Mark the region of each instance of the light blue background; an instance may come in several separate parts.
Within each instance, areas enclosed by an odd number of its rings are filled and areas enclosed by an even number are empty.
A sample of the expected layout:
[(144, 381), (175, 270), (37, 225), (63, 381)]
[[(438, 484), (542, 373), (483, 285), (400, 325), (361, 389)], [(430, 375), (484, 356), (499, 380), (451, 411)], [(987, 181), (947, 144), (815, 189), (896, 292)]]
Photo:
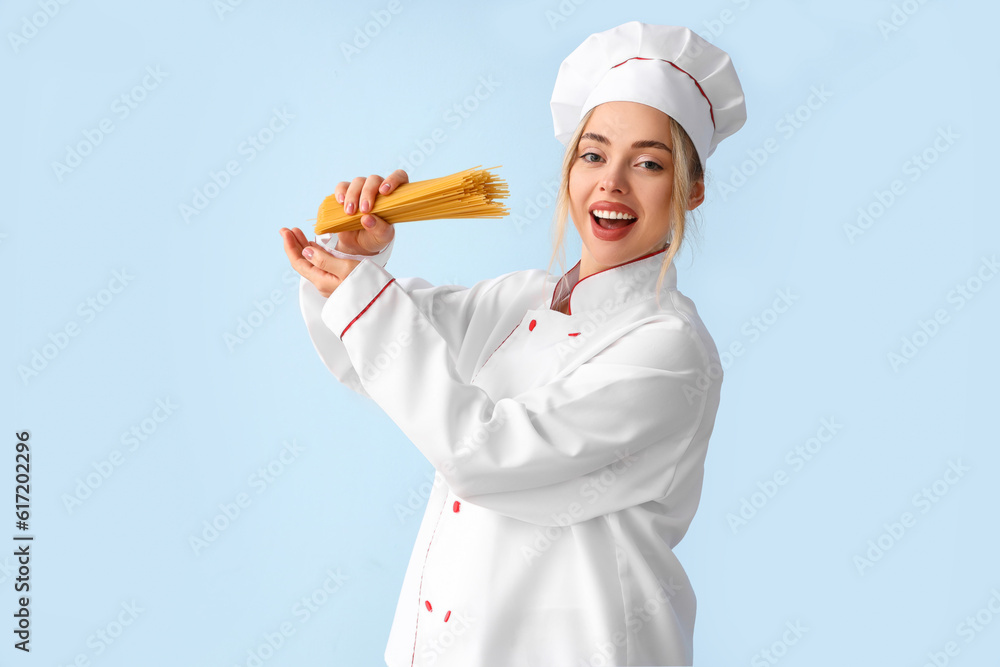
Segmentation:
[[(960, 650), (949, 665), (993, 665), (1000, 650), (1000, 617), (968, 636), (958, 627), (1000, 591), (997, 551), (997, 332), (1000, 279), (974, 283), (983, 261), (1000, 251), (996, 212), (997, 4), (909, 0), (898, 31), (882, 34), (895, 9), (891, 2), (636, 2), (401, 2), (393, 15), (385, 2), (245, 1), (222, 14), (212, 2), (70, 2), (21, 45), (10, 41), (40, 9), (40, 0), (3, 2), (0, 260), (4, 289), (1, 498), (5, 535), (13, 535), (14, 432), (32, 431), (32, 653), (23, 655), (5, 629), (0, 665), (69, 665), (82, 654), (94, 665), (242, 665), (284, 621), (296, 630), (264, 665), (379, 665), (433, 472), (431, 466), (376, 405), (338, 384), (321, 364), (307, 336), (278, 228), (304, 228), (339, 180), (394, 170), (413, 154), (412, 181), (495, 165), (511, 187), (511, 219), (401, 224), (388, 270), (395, 275), (466, 285), (510, 271), (546, 267), (551, 252), (549, 190), (557, 179), (563, 147), (553, 138), (548, 100), (560, 61), (588, 35), (630, 20), (687, 25), (731, 53), (745, 89), (749, 121), (711, 156), (707, 203), (678, 263), (679, 289), (693, 299), (721, 351), (742, 342), (744, 353), (729, 361), (698, 514), (677, 552), (698, 594), (695, 656), (698, 665), (761, 665), (790, 622), (808, 628), (777, 665), (921, 665), (952, 640)], [(202, 212), (186, 221), (178, 210), (232, 159), (241, 169)], [(252, 501), (212, 543), (196, 553), (188, 541), (242, 492)], [(853, 243), (844, 230), (898, 178), (906, 189)], [(106, 118), (114, 129), (61, 180), (52, 166)], [(870, 568), (854, 562), (907, 510), (916, 521)], [(732, 529), (729, 516), (781, 470), (789, 477), (745, 525)], [(73, 322), (80, 328), (37, 375), (23, 379), (17, 369)], [(898, 369), (888, 361), (940, 308), (949, 319)], [(1, 547), (0, 612), (10, 626), (15, 604), (13, 547)], [(815, 436), (826, 418), (843, 425), (798, 471), (785, 455)], [(117, 449), (122, 463), (82, 502), (68, 508), (66, 498)], [(969, 469), (924, 513), (912, 498), (942, 477), (954, 460)], [(252, 160), (239, 145), (267, 126), (276, 108), (294, 116)], [(112, 104), (142, 82), (148, 66), (166, 75), (124, 119)], [(914, 181), (906, 164), (950, 128), (957, 139)], [(132, 451), (121, 436), (153, 416), (158, 400), (178, 406)], [(295, 604), (322, 588), (330, 570), (345, 577), (340, 589), (305, 619)], [(263, 489), (250, 476), (278, 457), (286, 442), (302, 449)], [(225, 338), (269, 298), (274, 306), (244, 342), (230, 349)], [(77, 307), (101, 296), (118, 270), (133, 277), (92, 319)], [(482, 77), (498, 84), (460, 124), (447, 111), (475, 93)], [(343, 50), (380, 11), (391, 18), (366, 47), (348, 57)], [(142, 611), (109, 646), (95, 639), (133, 601)], [(781, 289), (795, 296), (791, 306), (754, 337), (753, 318), (766, 318)], [(978, 293), (960, 309), (948, 293), (971, 280)], [(579, 259), (580, 241), (569, 227), (566, 270)], [(430, 152), (416, 152), (438, 127), (447, 137)], [(829, 90), (828, 100), (806, 108), (814, 87)], [(804, 120), (792, 134), (781, 121), (798, 110)], [(754, 172), (728, 193), (737, 169)], [(759, 168), (746, 160), (776, 147)]]

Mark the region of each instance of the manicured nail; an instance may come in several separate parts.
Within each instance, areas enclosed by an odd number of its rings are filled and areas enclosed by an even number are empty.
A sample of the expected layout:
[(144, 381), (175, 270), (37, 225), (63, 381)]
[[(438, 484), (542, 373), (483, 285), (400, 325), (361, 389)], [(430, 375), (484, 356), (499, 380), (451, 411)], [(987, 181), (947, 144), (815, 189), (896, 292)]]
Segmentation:
[(361, 203), (361, 211), (364, 212), (368, 212), (370, 208), (370, 202), (367, 200), (362, 200)]
[(384, 193), (388, 192), (390, 188), (390, 184), (388, 183), (383, 183), (380, 187), (380, 192)]
[(350, 202), (346, 204), (345, 208), (345, 212), (349, 215), (354, 213), (354, 202)]
[(337, 194), (335, 194), (335, 197), (338, 202), (339, 203), (343, 203), (344, 198), (343, 195)]
[(302, 252), (302, 254), (305, 258), (310, 259), (311, 259), (314, 253), (314, 249), (311, 247), (305, 247)]
[(372, 228), (375, 223), (374, 217), (369, 215), (362, 218), (362, 225), (367, 228)]

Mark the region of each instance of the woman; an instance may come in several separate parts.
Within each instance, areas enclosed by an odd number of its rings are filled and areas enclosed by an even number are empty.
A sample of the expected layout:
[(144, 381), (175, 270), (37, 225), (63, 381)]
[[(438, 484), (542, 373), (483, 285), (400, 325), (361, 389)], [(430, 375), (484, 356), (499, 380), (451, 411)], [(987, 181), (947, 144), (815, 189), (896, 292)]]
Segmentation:
[[(385, 655), (387, 665), (537, 666), (618, 665), (691, 665), (696, 598), (672, 550), (686, 532), (700, 499), (705, 455), (719, 403), (722, 372), (717, 350), (693, 303), (676, 289), (675, 255), (683, 238), (685, 213), (704, 201), (704, 163), (720, 140), (740, 129), (746, 119), (742, 91), (728, 55), (684, 28), (630, 23), (590, 37), (561, 65), (551, 103), (557, 138), (567, 145), (555, 220), (561, 245), (568, 212), (583, 242), (581, 261), (558, 279), (540, 270), (516, 271), (466, 287), (431, 285), (418, 278), (396, 279), (384, 269), (394, 238), (393, 227), (369, 213), (365, 229), (309, 243), (301, 231), (281, 229), (290, 262), (301, 275), (301, 307), (312, 340), (324, 363), (341, 382), (376, 401), (436, 468), (435, 482), (406, 572)], [(375, 198), (409, 180), (398, 170), (385, 179), (375, 175), (338, 184), (335, 194), (347, 213), (370, 210)]]

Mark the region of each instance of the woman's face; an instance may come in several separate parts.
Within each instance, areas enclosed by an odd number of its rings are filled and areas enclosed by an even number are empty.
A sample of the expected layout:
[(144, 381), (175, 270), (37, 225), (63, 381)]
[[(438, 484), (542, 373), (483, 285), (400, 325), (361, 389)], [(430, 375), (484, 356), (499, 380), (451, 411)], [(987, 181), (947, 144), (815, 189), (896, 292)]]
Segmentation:
[[(583, 243), (580, 277), (624, 263), (665, 247), (670, 225), (669, 207), (673, 181), (672, 143), (668, 115), (659, 110), (640, 103), (616, 101), (597, 105), (584, 129), (569, 176), (570, 214)], [(600, 230), (593, 212), (617, 210), (636, 218), (624, 230), (624, 234)], [(703, 188), (693, 188), (692, 209), (703, 200)]]

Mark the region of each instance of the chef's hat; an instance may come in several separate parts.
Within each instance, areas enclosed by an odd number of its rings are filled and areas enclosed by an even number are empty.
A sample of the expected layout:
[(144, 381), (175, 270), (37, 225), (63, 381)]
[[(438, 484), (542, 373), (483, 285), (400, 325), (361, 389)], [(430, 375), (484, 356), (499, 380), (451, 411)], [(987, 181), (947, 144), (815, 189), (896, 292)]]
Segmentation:
[(559, 69), (550, 103), (556, 138), (566, 146), (584, 115), (599, 104), (612, 101), (629, 101), (641, 103), (663, 111), (681, 125), (693, 141), (703, 168), (708, 158), (722, 140), (738, 131), (747, 120), (743, 91), (735, 69), (728, 54), (685, 27), (647, 24), (632, 21), (609, 30), (591, 35), (564, 60)]

